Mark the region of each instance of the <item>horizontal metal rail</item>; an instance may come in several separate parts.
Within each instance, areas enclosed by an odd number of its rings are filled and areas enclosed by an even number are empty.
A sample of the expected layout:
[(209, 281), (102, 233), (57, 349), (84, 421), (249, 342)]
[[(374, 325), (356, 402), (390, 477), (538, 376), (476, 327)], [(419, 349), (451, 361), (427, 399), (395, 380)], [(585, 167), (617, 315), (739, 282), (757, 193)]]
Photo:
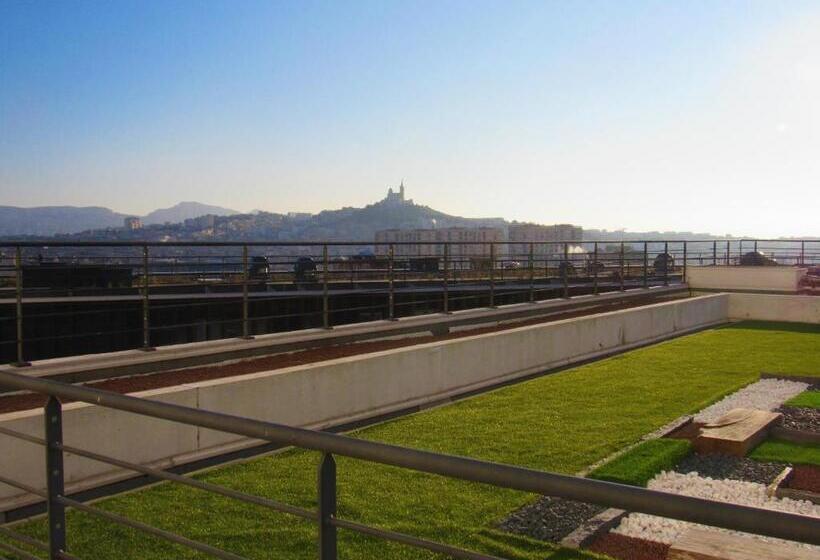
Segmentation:
[(6, 527), (0, 526), (0, 535), (3, 535), (44, 551), (48, 551), (48, 545), (45, 543), (28, 536), (12, 530)]
[[(0, 534), (45, 552), (49, 552), (49, 547), (47, 543), (40, 541), (29, 536), (12, 530), (4, 526), (0, 526)], [(63, 551), (58, 555), (61, 560), (79, 560), (77, 557), (68, 553)], [(35, 556), (25, 556), (25, 552), (23, 558), (29, 557), (41, 560), (41, 559)], [(15, 554), (21, 554), (18, 550)]]
[(12, 545), (0, 542), (0, 550), (5, 550), (15, 555), (24, 560), (42, 560), (42, 559)]
[[(182, 545), (195, 550), (226, 560), (246, 560), (245, 558), (199, 542), (175, 534), (101, 509), (92, 507), (67, 497), (58, 495), (53, 499), (64, 505), (108, 520), (155, 536), (176, 544)], [(45, 499), (50, 499), (47, 492), (4, 476), (0, 475), (0, 482), (22, 490)], [(23, 439), (31, 441), (28, 437)], [(65, 551), (60, 554), (65, 556)]]
[(563, 498), (750, 533), (820, 545), (820, 519), (799, 515), (708, 500), (595, 480), (413, 449), (207, 411), (117, 394), (86, 387), (72, 385), (0, 371), (0, 384), (14, 389), (31, 391), (144, 415), (291, 446), (434, 474), (516, 490)]
[[(241, 492), (170, 472), (102, 455), (86, 450), (63, 444), (56, 444), (54, 447), (68, 453), (133, 471), (158, 479), (174, 482), (205, 491), (210, 492), (251, 504), (260, 506), (306, 519), (316, 519), (316, 513), (312, 511), (265, 498)], [(0, 434), (19, 439), (42, 446), (48, 445), (45, 439), (0, 427)]]
[(334, 526), (350, 530), (361, 534), (379, 538), (447, 555), (454, 558), (460, 558), (470, 560), (504, 560), (503, 558), (471, 551), (393, 531), (381, 529), (355, 522), (334, 517), (331, 522)]
[[(338, 247), (381, 246), (405, 246), (449, 244), (455, 246), (515, 245), (524, 247), (531, 243), (544, 244), (560, 244), (567, 243), (575, 245), (597, 243), (605, 245), (613, 245), (623, 242), (629, 244), (658, 244), (669, 243), (710, 244), (714, 243), (723, 244), (729, 243), (733, 244), (772, 243), (785, 244), (820, 243), (820, 239), (770, 239), (748, 238), (694, 239), (592, 239), (535, 240), (521, 241), (502, 240), (494, 241), (461, 240), (401, 241), (252, 241), (89, 241), (85, 240), (65, 241), (47, 239), (37, 240), (17, 240), (9, 238), (0, 240), (0, 246), (16, 247), (119, 247), (123, 248), (160, 247), (268, 247), (321, 247), (325, 245)], [(230, 255), (236, 259), (240, 255)]]
[(154, 536), (176, 544), (184, 546), (223, 560), (247, 560), (246, 558), (188, 538), (107, 511), (89, 506), (81, 502), (61, 496), (56, 500), (64, 505), (75, 509)]

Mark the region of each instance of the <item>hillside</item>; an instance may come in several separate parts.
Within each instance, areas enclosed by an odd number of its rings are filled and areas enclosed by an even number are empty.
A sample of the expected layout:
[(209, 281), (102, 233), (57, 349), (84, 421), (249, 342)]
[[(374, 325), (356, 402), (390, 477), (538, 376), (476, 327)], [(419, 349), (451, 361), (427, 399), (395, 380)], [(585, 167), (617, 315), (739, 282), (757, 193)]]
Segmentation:
[(70, 234), (92, 229), (99, 229), (122, 226), (125, 215), (113, 211), (107, 208), (99, 207), (81, 207), (61, 206), (25, 208), (9, 206), (0, 206), (0, 236), (30, 235), (39, 236), (49, 236), (59, 234)]
[(181, 202), (169, 208), (155, 210), (146, 215), (141, 219), (145, 225), (152, 224), (177, 223), (182, 222), (187, 219), (195, 218), (207, 215), (228, 216), (237, 214), (236, 210), (190, 201)]
[(422, 205), (408, 204), (396, 205), (383, 201), (360, 208), (347, 208), (331, 211), (324, 211), (311, 217), (299, 232), (299, 238), (306, 240), (353, 240), (372, 241), (377, 230), (396, 228), (403, 229), (441, 227), (470, 227), (487, 226), (506, 227), (506, 221), (502, 218), (483, 218), (473, 219), (449, 215)]

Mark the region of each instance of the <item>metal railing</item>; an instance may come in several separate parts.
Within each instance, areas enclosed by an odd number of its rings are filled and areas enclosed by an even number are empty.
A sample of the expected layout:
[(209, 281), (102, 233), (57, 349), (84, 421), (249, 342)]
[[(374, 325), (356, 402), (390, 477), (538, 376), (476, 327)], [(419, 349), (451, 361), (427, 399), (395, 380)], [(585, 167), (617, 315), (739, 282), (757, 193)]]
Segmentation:
[[(342, 518), (337, 515), (336, 466), (335, 455), (514, 490), (563, 498), (734, 530), (818, 545), (820, 541), (820, 519), (806, 516), (691, 497), (601, 481), (419, 450), (191, 408), (0, 371), (0, 386), (49, 396), (44, 412), (44, 437), (40, 438), (0, 427), (0, 434), (21, 439), (45, 447), (46, 489), (36, 488), (16, 481), (0, 473), (0, 482), (41, 498), (47, 503), (49, 542), (44, 543), (0, 525), (0, 535), (47, 553), (50, 559), (76, 559), (70, 552), (65, 509), (72, 508), (217, 558), (240, 560), (242, 556), (75, 500), (65, 496), (63, 454), (69, 453), (166, 481), (180, 484), (295, 516), (318, 525), (318, 559), (336, 560), (338, 553), (337, 529), (342, 529), (459, 558), (475, 560), (499, 560), (498, 557)], [(68, 445), (63, 440), (61, 399), (68, 399), (154, 418), (215, 430), (282, 445), (321, 452), (323, 457), (318, 470), (317, 509), (311, 510), (256, 496), (188, 477), (110, 457)], [(23, 558), (39, 558), (14, 545), (0, 541), (1, 547)]]
[(25, 366), (32, 359), (135, 348), (150, 350), (160, 345), (234, 337), (248, 339), (261, 334), (307, 328), (331, 329), (340, 324), (502, 305), (671, 284), (684, 282), (688, 266), (732, 266), (741, 264), (817, 266), (820, 262), (820, 240), (780, 241), (752, 240), (702, 241), (641, 241), (482, 242), (438, 241), (378, 243), (366, 242), (57, 242), (46, 245), (36, 242), (0, 243), (0, 361)]

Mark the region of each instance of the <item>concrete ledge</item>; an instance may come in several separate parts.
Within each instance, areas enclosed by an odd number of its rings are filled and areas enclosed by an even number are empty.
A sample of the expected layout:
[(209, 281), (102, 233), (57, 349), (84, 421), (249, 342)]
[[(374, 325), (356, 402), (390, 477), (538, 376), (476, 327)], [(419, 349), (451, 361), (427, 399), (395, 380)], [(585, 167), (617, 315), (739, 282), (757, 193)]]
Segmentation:
[[(420, 407), (553, 368), (575, 363), (668, 338), (726, 322), (729, 296), (721, 294), (668, 302), (445, 341), (436, 342), (288, 368), (139, 393), (140, 397), (167, 400), (193, 407), (291, 425), (319, 429), (373, 417), (416, 406)], [(76, 402), (64, 407), (65, 443), (137, 463), (177, 465), (257, 445), (261, 443), (225, 433), (142, 418), (136, 415)], [(43, 486), (43, 452), (41, 447), (0, 435), (0, 472), (38, 488)], [(66, 460), (68, 493), (129, 477), (134, 474), (74, 456)], [(40, 409), (0, 415), (0, 425), (37, 436), (42, 434), (42, 415)], [(0, 512), (38, 501), (11, 488), (0, 485)]]
[(808, 273), (806, 268), (782, 266), (691, 266), (687, 268), (686, 281), (690, 288), (696, 290), (772, 292), (790, 294), (797, 294), (799, 286), (799, 280)]
[(729, 298), (729, 319), (734, 320), (758, 320), (796, 322), (814, 324), (820, 324), (820, 297), (808, 295), (785, 295), (738, 293), (730, 293)]

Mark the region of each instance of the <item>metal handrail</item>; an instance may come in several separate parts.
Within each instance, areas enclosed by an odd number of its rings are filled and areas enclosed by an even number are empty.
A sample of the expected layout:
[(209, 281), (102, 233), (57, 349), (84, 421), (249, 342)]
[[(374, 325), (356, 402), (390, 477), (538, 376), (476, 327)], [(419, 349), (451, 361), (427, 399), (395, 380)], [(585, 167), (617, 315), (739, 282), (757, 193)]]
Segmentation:
[(145, 246), (154, 247), (170, 246), (191, 247), (231, 247), (254, 246), (283, 247), (305, 246), (309, 247), (336, 246), (393, 246), (437, 245), (448, 244), (457, 246), (464, 245), (516, 245), (527, 246), (531, 243), (556, 245), (567, 243), (574, 245), (598, 243), (615, 245), (621, 242), (634, 244), (689, 243), (755, 243), (820, 243), (820, 239), (772, 239), (750, 238), (690, 239), (639, 239), (618, 240), (606, 239), (572, 239), (533, 241), (462, 241), (458, 240), (418, 241), (281, 241), (274, 240), (268, 241), (124, 241), (61, 241), (44, 239), (37, 241), (6, 239), (0, 239), (0, 247), (95, 247), (141, 247)]
[[(740, 264), (744, 248), (752, 251), (768, 243), (793, 244), (776, 256), (796, 265), (820, 263), (820, 240), (686, 240), (436, 241), (116, 241), (0, 240), (0, 248), (11, 247), (4, 258), (8, 317), (0, 318), (3, 334), (3, 361), (24, 367), (31, 360), (72, 354), (63, 341), (88, 335), (74, 332), (66, 333), (43, 323), (45, 317), (98, 317), (103, 324), (116, 310), (108, 304), (127, 300), (131, 304), (114, 324), (91, 329), (92, 334), (102, 330), (119, 339), (99, 343), (98, 351), (138, 348), (148, 351), (161, 344), (201, 340), (200, 332), (186, 331), (188, 327), (224, 328), (215, 337), (250, 339), (256, 334), (322, 326), (327, 329), (346, 322), (357, 322), (362, 311), (391, 320), (415, 305), (424, 311), (451, 313), (454, 307), (477, 307), (535, 300), (538, 293), (567, 298), (581, 291), (624, 290), (627, 278), (645, 288), (685, 281), (688, 266), (706, 265), (727, 266)], [(23, 270), (32, 260), (29, 248), (112, 248), (83, 257), (102, 267), (108, 257), (131, 270), (133, 283), (125, 287), (35, 288), (23, 286)], [(378, 266), (362, 268), (330, 256), (329, 248), (375, 247)], [(250, 248), (279, 248), (263, 278), (251, 275)], [(334, 289), (344, 285), (349, 274), (352, 289), (375, 300), (372, 306), (355, 303), (331, 305), (331, 298), (348, 296)], [(316, 265), (312, 281), (301, 280), (291, 268), (298, 258), (310, 255)], [(34, 312), (33, 306), (65, 303), (92, 306), (94, 310), (78, 310), (74, 307), (41, 313)], [(287, 301), (306, 300), (297, 313), (278, 313), (268, 308)], [(422, 282), (441, 293), (435, 298), (418, 300), (413, 283)], [(410, 263), (417, 258), (438, 260), (433, 271), (414, 269)], [(279, 289), (290, 282), (314, 285), (287, 295)], [(208, 312), (218, 294), (219, 313), (237, 317), (221, 320)], [(481, 286), (482, 295), (459, 296), (457, 290)], [(63, 266), (41, 260), (39, 265), (45, 273)], [(656, 257), (668, 254), (673, 264), (659, 267)], [(418, 254), (396, 254), (401, 247), (418, 247)], [(277, 291), (277, 296), (261, 296), (256, 286)], [(214, 255), (194, 248), (228, 248)], [(157, 303), (171, 296), (187, 301), (176, 303)], [(192, 275), (209, 279), (207, 284), (188, 281)], [(537, 284), (543, 283), (560, 285), (561, 293)], [(590, 250), (585, 253), (569, 251), (577, 245)], [(395, 283), (404, 281), (410, 289), (407, 293)], [(184, 309), (187, 317), (165, 312)], [(286, 256), (285, 248), (304, 248)], [(610, 276), (620, 287), (605, 281)], [(421, 247), (439, 247), (433, 252)], [(213, 293), (208, 286), (220, 286)]]
[[(59, 410), (59, 399), (69, 399), (157, 418), (234, 434), (278, 444), (322, 452), (324, 456), (320, 470), (318, 522), (320, 526), (320, 560), (336, 558), (336, 526), (424, 548), (438, 545), (422, 539), (371, 527), (338, 518), (335, 511), (335, 463), (331, 457), (338, 455), (463, 480), (488, 484), (498, 487), (558, 497), (750, 533), (820, 545), (820, 519), (794, 514), (691, 497), (590, 479), (385, 444), (334, 434), (186, 407), (6, 372), (0, 372), (0, 385), (18, 390), (31, 391), (51, 396), (47, 411)], [(81, 509), (90, 508), (63, 496), (34, 491), (60, 504)], [(48, 440), (48, 449), (52, 452), (72, 451), (60, 441)], [(462, 558), (485, 559), (495, 558), (463, 550)], [(29, 441), (40, 438), (25, 436)], [(8, 482), (8, 478), (0, 477), (0, 481)]]

